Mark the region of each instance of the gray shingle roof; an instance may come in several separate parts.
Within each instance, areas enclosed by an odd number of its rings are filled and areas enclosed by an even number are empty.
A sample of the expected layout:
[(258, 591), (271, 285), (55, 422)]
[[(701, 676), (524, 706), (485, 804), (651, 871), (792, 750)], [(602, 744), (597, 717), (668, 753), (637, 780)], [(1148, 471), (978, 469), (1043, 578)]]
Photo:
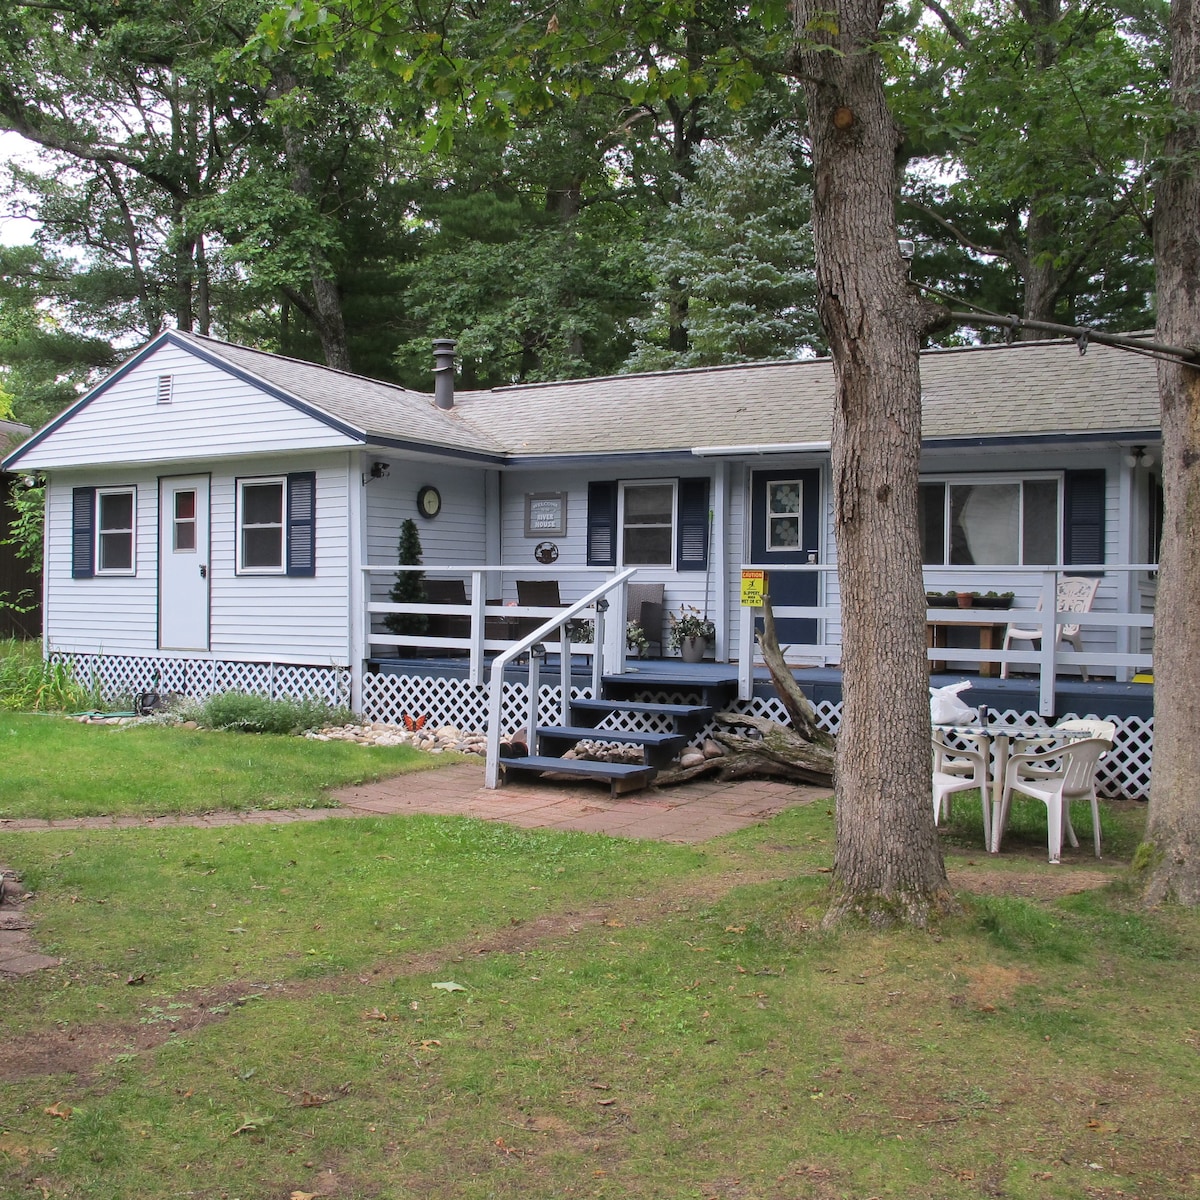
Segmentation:
[[(458, 394), (455, 410), (514, 455), (646, 452), (708, 446), (791, 444), (829, 441), (832, 416), (833, 374), (828, 358), (600, 378)], [(1159, 428), (1160, 419), (1155, 361), (1138, 354), (1092, 344), (1082, 357), (1074, 343), (1045, 341), (925, 352), (921, 360), (925, 439), (948, 439), (1062, 434), (1073, 435)]]
[(500, 455), (504, 449), (486, 433), (467, 423), (459, 410), (439, 410), (429, 395), (368, 378), (194, 334), (173, 332), (170, 337), (212, 356), (361, 432), (369, 440), (399, 441)]
[[(429, 396), (397, 386), (191, 334), (173, 334), (363, 433), (367, 441), (381, 439), (516, 457), (686, 451), (699, 446), (771, 445), (828, 442), (831, 425), (833, 377), (829, 359), (762, 363), (514, 386), (457, 394), (452, 411), (438, 410)], [(921, 361), (926, 440), (1096, 434), (1158, 429), (1160, 422), (1155, 361), (1139, 354), (1093, 344), (1083, 356), (1073, 342), (1041, 341), (924, 352)]]

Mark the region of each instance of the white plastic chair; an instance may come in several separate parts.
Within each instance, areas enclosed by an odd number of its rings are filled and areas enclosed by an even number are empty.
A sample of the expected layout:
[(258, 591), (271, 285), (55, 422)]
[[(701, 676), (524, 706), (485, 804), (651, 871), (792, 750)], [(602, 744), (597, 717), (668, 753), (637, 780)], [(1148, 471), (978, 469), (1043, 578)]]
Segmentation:
[(1006, 827), (1013, 794), (1018, 793), (1039, 800), (1047, 805), (1049, 863), (1059, 864), (1064, 833), (1072, 848), (1079, 844), (1070, 820), (1069, 801), (1086, 799), (1090, 801), (1096, 858), (1101, 857), (1101, 834), (1095, 780), (1099, 761), (1112, 745), (1111, 741), (1098, 737), (1089, 737), (1044, 751), (1014, 754), (1007, 763), (1001, 806), (999, 833), (1001, 838)]
[[(1058, 612), (1090, 612), (1099, 584), (1099, 578), (1064, 577), (1057, 583), (1056, 596), (1056, 607)], [(1002, 650), (1008, 650), (1013, 641), (1025, 641), (1031, 644), (1041, 641), (1042, 633), (1040, 629), (1028, 629), (1009, 624), (1006, 630)], [(1077, 652), (1083, 652), (1079, 624), (1058, 624), (1056, 628), (1056, 641), (1068, 641)], [(1010, 663), (1006, 661), (1001, 665), (1001, 678), (1008, 679)], [(1086, 668), (1081, 666), (1081, 676), (1084, 681), (1089, 680)], [(1040, 598), (1036, 610), (1043, 610)]]
[(935, 732), (932, 737), (933, 751), (932, 794), (935, 826), (939, 824), (943, 815), (948, 819), (951, 814), (951, 798), (955, 793), (976, 789), (980, 791), (985, 846), (991, 846), (991, 816), (988, 783), (988, 756), (980, 750), (961, 749), (948, 744), (940, 732)]

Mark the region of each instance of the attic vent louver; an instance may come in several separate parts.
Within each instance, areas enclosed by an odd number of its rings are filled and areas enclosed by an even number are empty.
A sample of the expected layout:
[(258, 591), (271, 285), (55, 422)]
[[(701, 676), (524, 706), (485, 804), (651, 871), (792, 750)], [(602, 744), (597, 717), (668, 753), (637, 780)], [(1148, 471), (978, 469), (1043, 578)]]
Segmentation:
[(172, 403), (173, 383), (173, 377), (170, 375), (160, 375), (158, 378), (157, 395), (157, 403), (161, 405)]

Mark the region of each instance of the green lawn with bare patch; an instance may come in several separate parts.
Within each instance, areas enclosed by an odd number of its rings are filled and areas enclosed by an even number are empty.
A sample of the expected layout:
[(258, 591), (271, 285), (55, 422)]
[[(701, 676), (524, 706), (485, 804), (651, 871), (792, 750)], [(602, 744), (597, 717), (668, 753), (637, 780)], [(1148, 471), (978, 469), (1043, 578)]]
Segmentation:
[[(168, 1197), (516, 1198), (583, 1197), (747, 1200), (1018, 1197), (1200, 1197), (1195, 1134), (1200, 1058), (1196, 1010), (1200, 924), (1193, 913), (1142, 910), (1122, 889), (1120, 865), (1079, 852), (1051, 868), (1032, 833), (995, 860), (969, 848), (969, 824), (945, 835), (963, 912), (933, 934), (820, 931), (834, 833), (830, 805), (817, 803), (696, 849), (447, 818), (376, 818), (269, 826), (26, 833), (5, 838), (4, 856), (37, 895), (26, 908), (43, 949), (61, 958), (61, 966), (0, 985), (0, 1195), (139, 1199)], [(1139, 808), (1113, 809), (1114, 841), (1136, 842)]]

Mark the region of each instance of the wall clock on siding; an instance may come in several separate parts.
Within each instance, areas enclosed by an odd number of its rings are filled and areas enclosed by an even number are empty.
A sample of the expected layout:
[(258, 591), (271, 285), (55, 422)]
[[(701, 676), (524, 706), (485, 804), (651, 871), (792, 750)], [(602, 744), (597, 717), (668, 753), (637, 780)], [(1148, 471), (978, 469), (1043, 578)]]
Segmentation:
[(427, 485), (420, 488), (417, 494), (417, 504), (418, 510), (423, 517), (434, 518), (440, 513), (442, 502), (440, 494), (436, 487)]

